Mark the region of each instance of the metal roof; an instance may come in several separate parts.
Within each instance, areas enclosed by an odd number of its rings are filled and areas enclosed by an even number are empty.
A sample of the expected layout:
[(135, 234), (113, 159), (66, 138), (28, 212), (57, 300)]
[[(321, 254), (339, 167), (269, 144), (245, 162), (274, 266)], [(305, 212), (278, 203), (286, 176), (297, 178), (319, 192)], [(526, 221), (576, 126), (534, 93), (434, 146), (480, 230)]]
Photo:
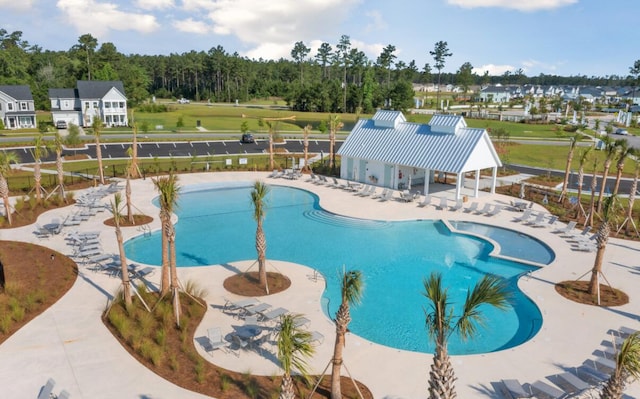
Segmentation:
[[(338, 151), (339, 156), (378, 161), (385, 163), (456, 173), (466, 172), (471, 170), (467, 164), (474, 154), (481, 154), (482, 159), (478, 161), (478, 156), (473, 158), (474, 167), (487, 168), (502, 165), (485, 129), (463, 127), (456, 129), (456, 134), (434, 131), (430, 125), (412, 123), (406, 122), (398, 123), (395, 128), (376, 127), (374, 119), (365, 119), (358, 122)], [(438, 123), (466, 123), (462, 117), (452, 118), (438, 118), (434, 117)]]

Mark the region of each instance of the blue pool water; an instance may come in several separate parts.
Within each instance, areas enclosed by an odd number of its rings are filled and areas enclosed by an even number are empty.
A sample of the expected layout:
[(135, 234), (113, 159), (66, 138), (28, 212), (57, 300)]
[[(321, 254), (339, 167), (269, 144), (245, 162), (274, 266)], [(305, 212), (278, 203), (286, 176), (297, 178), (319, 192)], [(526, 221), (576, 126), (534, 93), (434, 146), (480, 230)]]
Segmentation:
[[(508, 283), (513, 294), (508, 311), (499, 311), (487, 306), (483, 311), (489, 322), (479, 329), (477, 338), (465, 342), (454, 336), (450, 338), (449, 351), (453, 354), (487, 353), (516, 346), (530, 339), (541, 328), (542, 318), (537, 307), (517, 287), (517, 277), (533, 268), (525, 265), (488, 256), (494, 246), (483, 240), (461, 234), (452, 234), (442, 222), (421, 220), (396, 222), (356, 219), (333, 214), (320, 209), (318, 197), (308, 191), (272, 185), (268, 200), (268, 208), (264, 224), (268, 247), (266, 258), (293, 262), (316, 268), (326, 277), (327, 285), (323, 298), (326, 313), (332, 318), (339, 307), (340, 295), (339, 277), (343, 267), (362, 270), (365, 281), (364, 297), (361, 305), (352, 308), (352, 321), (349, 326), (352, 332), (377, 343), (401, 349), (429, 353), (433, 351), (433, 345), (428, 338), (424, 325), (424, 309), (429, 305), (423, 294), (423, 279), (433, 271), (441, 272), (455, 309), (459, 309), (468, 289), (487, 273), (502, 276)], [(177, 261), (180, 266), (209, 265), (256, 259), (255, 240), (255, 222), (252, 217), (253, 208), (250, 201), (251, 182), (183, 188), (177, 212), (179, 220), (176, 226)], [(138, 262), (160, 265), (160, 232), (156, 232), (150, 236), (133, 238), (125, 244), (126, 256)]]

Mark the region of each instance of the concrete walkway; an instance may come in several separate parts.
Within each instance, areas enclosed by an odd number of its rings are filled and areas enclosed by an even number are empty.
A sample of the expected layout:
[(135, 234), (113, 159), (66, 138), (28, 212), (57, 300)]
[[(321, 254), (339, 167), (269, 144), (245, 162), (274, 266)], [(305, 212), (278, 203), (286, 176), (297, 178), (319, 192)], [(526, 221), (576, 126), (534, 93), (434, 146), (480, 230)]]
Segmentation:
[[(505, 379), (517, 379), (523, 384), (571, 369), (594, 357), (593, 352), (602, 347), (602, 341), (611, 338), (607, 331), (624, 326), (640, 329), (640, 256), (640, 243), (611, 239), (605, 257), (604, 272), (611, 284), (631, 295), (629, 304), (612, 309), (581, 305), (565, 300), (556, 294), (553, 283), (577, 278), (590, 269), (595, 253), (575, 251), (567, 238), (552, 232), (550, 228), (536, 228), (512, 222), (517, 213), (506, 210), (493, 217), (459, 212), (441, 211), (432, 206), (421, 208), (416, 203), (382, 202), (357, 196), (339, 189), (309, 183), (306, 176), (299, 180), (269, 179), (267, 173), (232, 172), (180, 175), (180, 185), (185, 186), (216, 181), (252, 181), (263, 178), (265, 182), (304, 188), (317, 194), (324, 209), (341, 215), (388, 220), (428, 219), (467, 220), (509, 227), (543, 240), (555, 250), (556, 258), (553, 263), (521, 279), (519, 286), (539, 307), (544, 317), (543, 328), (533, 339), (515, 348), (488, 354), (453, 357), (459, 398), (497, 398), (492, 383)], [(63, 389), (71, 393), (71, 399), (122, 398), (199, 398), (203, 396), (182, 389), (164, 380), (142, 366), (123, 349), (101, 322), (100, 317), (108, 300), (118, 287), (119, 280), (80, 266), (80, 277), (67, 295), (0, 346), (0, 381), (4, 382), (1, 398), (34, 398), (49, 377), (57, 381), (55, 393)], [(433, 356), (387, 348), (348, 333), (344, 356), (350, 372), (369, 387), (377, 398), (426, 398), (428, 370)], [(261, 299), (275, 307), (281, 306), (309, 318), (309, 329), (320, 332), (325, 338), (311, 364), (316, 373), (321, 372), (331, 358), (335, 331), (333, 324), (321, 310), (320, 299), (324, 285), (322, 279), (313, 279), (312, 268), (282, 261), (271, 264), (293, 280), (290, 290)], [(221, 285), (224, 278), (239, 270), (246, 270), (252, 263), (247, 261), (218, 266), (179, 268), (181, 281), (195, 280), (208, 290), (207, 301), (210, 306), (201, 325), (196, 332), (196, 338), (205, 334), (207, 328), (218, 325), (226, 335), (239, 322), (220, 310), (226, 299), (234, 299)], [(274, 356), (243, 351), (239, 356), (218, 351), (208, 354), (200, 348), (203, 358), (228, 369), (267, 375), (276, 374), (280, 371)], [(73, 228), (66, 228), (61, 235), (42, 241), (35, 238), (33, 225), (21, 228), (0, 231), (0, 238), (38, 243), (66, 254), (71, 253), (62, 236)], [(144, 213), (155, 217), (151, 229), (159, 229), (158, 209), (150, 203), (155, 194), (151, 179), (132, 181), (134, 204)], [(101, 243), (106, 252), (117, 252), (114, 231), (101, 223), (110, 215), (100, 213), (77, 227), (79, 231), (102, 230)], [(57, 217), (62, 219), (77, 209), (71, 207), (44, 213), (37, 222), (42, 225)], [(508, 204), (512, 198), (484, 193), (470, 201)], [(453, 190), (443, 191), (446, 187), (431, 185), (435, 196), (453, 196)], [(627, 388), (628, 397), (640, 397), (640, 382)], [(125, 239), (143, 233), (139, 229), (125, 229)], [(160, 276), (157, 271), (148, 279), (156, 284)]]

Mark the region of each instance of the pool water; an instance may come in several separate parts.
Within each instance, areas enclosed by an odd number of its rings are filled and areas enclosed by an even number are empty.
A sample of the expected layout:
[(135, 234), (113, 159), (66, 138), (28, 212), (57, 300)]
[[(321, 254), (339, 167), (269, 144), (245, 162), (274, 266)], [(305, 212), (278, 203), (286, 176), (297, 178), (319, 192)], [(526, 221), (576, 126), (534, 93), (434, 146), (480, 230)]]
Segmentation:
[[(362, 270), (365, 284), (362, 304), (352, 308), (352, 320), (349, 327), (352, 332), (374, 342), (403, 350), (431, 353), (434, 348), (426, 333), (424, 310), (429, 305), (423, 294), (423, 280), (433, 271), (441, 272), (455, 309), (459, 311), (468, 289), (487, 273), (501, 276), (509, 285), (512, 295), (507, 312), (488, 307), (482, 309), (488, 320), (486, 326), (480, 327), (477, 338), (465, 342), (453, 335), (449, 342), (450, 354), (486, 353), (513, 347), (530, 339), (541, 328), (542, 318), (537, 306), (517, 288), (517, 278), (533, 267), (488, 256), (494, 246), (481, 239), (451, 232), (439, 221), (420, 220), (396, 222), (356, 219), (326, 212), (320, 208), (317, 196), (305, 190), (271, 185), (264, 227), (267, 240), (267, 258), (298, 263), (315, 268), (325, 276), (327, 286), (323, 298), (324, 311), (333, 319), (340, 304), (340, 272), (345, 268)], [(255, 247), (255, 222), (252, 217), (253, 209), (250, 199), (251, 182), (183, 188), (177, 212), (179, 218), (176, 229), (177, 262), (179, 266), (213, 265), (257, 258)], [(125, 245), (127, 257), (138, 262), (161, 265), (160, 235), (158, 231), (149, 236), (140, 236), (128, 241)]]

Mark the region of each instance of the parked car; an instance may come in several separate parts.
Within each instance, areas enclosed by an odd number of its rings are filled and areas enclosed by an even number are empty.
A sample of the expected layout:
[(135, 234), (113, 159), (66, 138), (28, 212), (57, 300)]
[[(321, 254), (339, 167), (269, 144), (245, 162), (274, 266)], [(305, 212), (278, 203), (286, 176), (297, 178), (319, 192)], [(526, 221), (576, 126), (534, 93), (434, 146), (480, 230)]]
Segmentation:
[(59, 129), (67, 129), (67, 122), (63, 120), (58, 120), (56, 123), (56, 128)]
[(240, 143), (255, 143), (255, 140), (252, 134), (248, 133), (244, 133), (246, 134), (243, 134), (240, 141), (242, 142)]
[(184, 98), (180, 98), (177, 102), (181, 104), (187, 104), (191, 102), (188, 99)]
[(614, 134), (619, 135), (629, 135), (629, 132), (625, 129), (619, 128), (615, 130)]

